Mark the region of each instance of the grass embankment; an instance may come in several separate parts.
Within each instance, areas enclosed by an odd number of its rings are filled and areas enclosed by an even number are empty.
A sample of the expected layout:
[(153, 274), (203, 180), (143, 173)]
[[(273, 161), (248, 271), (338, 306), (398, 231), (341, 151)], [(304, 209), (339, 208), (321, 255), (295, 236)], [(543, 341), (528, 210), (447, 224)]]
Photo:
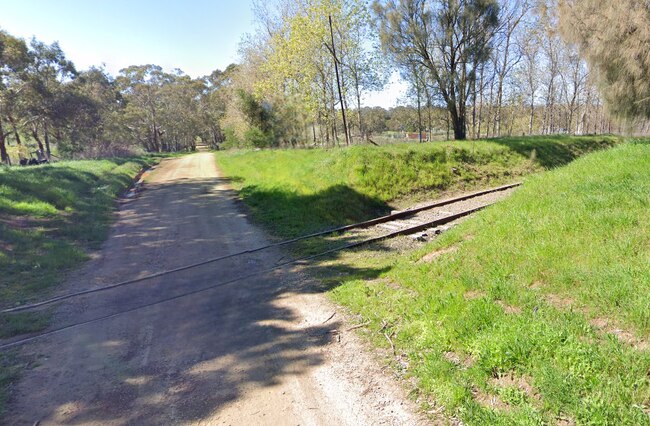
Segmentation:
[[(482, 212), (417, 251), (388, 257), (364, 251), (346, 255), (328, 264), (333, 297), (369, 323), (368, 334), (378, 346), (388, 347), (387, 335), (394, 344), (406, 374), (413, 377), (423, 400), (468, 424), (650, 424), (650, 145), (647, 141), (589, 155), (568, 166), (527, 179), (525, 185), (510, 198)], [(337, 269), (359, 271), (356, 279), (336, 276)]]
[(485, 141), (414, 143), (378, 147), (368, 146), (357, 146), (346, 149), (281, 150), (265, 151), (230, 151), (217, 153), (217, 160), (221, 168), (232, 180), (246, 204), (250, 207), (255, 218), (265, 225), (277, 236), (290, 237), (336, 225), (360, 221), (386, 212), (390, 209), (387, 203), (407, 197), (435, 197), (437, 193), (456, 190), (468, 190), (495, 185), (516, 179), (522, 176), (566, 164), (591, 151), (613, 146), (621, 139), (613, 137), (561, 137), (504, 138)]
[[(13, 306), (44, 295), (51, 287), (60, 283), (63, 274), (87, 259), (87, 250), (97, 248), (106, 237), (116, 195), (125, 190), (142, 167), (154, 162), (154, 158), (135, 158), (137, 159), (63, 162), (36, 167), (12, 168), (0, 168), (0, 305), (4, 307)], [(47, 325), (47, 319), (44, 315), (17, 314), (0, 317), (0, 337), (38, 330)]]
[[(94, 161), (70, 161), (35, 167), (7, 168), (0, 167), (0, 307), (14, 306), (35, 299), (43, 298), (55, 286), (61, 283), (65, 273), (88, 259), (87, 251), (98, 248), (107, 236), (116, 196), (126, 190), (141, 169), (158, 161), (154, 156), (137, 158)], [(41, 330), (48, 325), (48, 313), (19, 313), (0, 316), (0, 338)], [(0, 353), (0, 416), (3, 412), (6, 397), (5, 388), (19, 373), (25, 361), (11, 353)]]

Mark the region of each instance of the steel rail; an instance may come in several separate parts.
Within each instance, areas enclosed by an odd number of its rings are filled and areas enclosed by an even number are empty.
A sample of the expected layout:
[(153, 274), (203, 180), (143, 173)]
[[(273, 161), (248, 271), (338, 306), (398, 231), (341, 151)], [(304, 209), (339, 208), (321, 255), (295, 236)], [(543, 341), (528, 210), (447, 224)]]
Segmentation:
[(38, 302), (6, 309), (0, 310), (0, 314), (14, 313), (33, 309), (81, 296), (106, 291), (125, 286), (206, 265), (212, 263), (265, 250), (270, 248), (283, 246), (316, 237), (362, 228), (367, 228), (371, 226), (396, 220), (411, 216), (423, 211), (463, 201), (480, 196), (513, 188), (521, 185), (521, 182), (514, 183), (484, 190), (474, 192), (457, 197), (450, 198), (432, 203), (416, 208), (406, 210), (361, 222), (334, 228), (274, 243), (259, 247), (209, 259), (180, 267), (132, 279), (101, 287), (65, 294)]
[(58, 328), (42, 333), (0, 345), (0, 350), (5, 350), (18, 346), (71, 329), (113, 318), (146, 308), (174, 301), (183, 298), (201, 293), (235, 283), (250, 278), (280, 269), (289, 265), (298, 264), (344, 250), (358, 247), (398, 236), (412, 234), (428, 228), (443, 225), (473, 213), (494, 204), (493, 202), (485, 205), (467, 210), (440, 218), (426, 223), (392, 232), (379, 236), (356, 242), (351, 243), (319, 253), (305, 256), (291, 260), (238, 277), (225, 281), (178, 295), (162, 299), (157, 301), (107, 315)]

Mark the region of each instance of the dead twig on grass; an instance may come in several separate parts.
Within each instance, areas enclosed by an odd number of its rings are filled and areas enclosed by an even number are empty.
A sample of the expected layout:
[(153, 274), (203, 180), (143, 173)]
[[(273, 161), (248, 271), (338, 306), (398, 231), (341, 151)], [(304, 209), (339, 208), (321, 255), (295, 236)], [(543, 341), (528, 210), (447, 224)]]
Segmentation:
[(370, 321), (366, 321), (366, 322), (353, 326), (347, 328), (345, 331), (349, 331), (360, 328), (364, 327), (370, 324), (372, 322)]
[(392, 332), (390, 336), (386, 333), (384, 332), (383, 334), (384, 336), (388, 341), (390, 345), (394, 356), (396, 356), (396, 352), (394, 344), (391, 338), (394, 334), (394, 332)]

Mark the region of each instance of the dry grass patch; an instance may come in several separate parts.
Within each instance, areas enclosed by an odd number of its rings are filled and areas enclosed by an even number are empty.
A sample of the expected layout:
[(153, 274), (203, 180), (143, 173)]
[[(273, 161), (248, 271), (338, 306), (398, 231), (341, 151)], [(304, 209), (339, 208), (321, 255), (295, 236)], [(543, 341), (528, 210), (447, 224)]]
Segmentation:
[(465, 292), (463, 296), (465, 300), (473, 300), (485, 297), (486, 293), (482, 291), (478, 290), (470, 290)]
[(507, 388), (514, 388), (524, 393), (530, 400), (540, 401), (541, 398), (539, 394), (530, 383), (531, 379), (530, 377), (520, 376), (516, 376), (511, 373), (509, 374), (505, 374), (491, 379), (489, 383), (493, 386), (504, 389)]
[(459, 354), (453, 351), (447, 351), (443, 353), (443, 358), (455, 365), (459, 367), (467, 369), (474, 365), (475, 361), (471, 356), (463, 354)]
[(650, 350), (650, 343), (648, 340), (640, 338), (634, 333), (621, 327), (613, 320), (603, 317), (596, 317), (589, 321), (592, 326), (605, 333), (612, 334), (622, 343), (633, 347), (638, 350), (646, 351)]
[(505, 313), (508, 314), (520, 314), (523, 312), (522, 311), (521, 307), (510, 305), (502, 301), (497, 301), (496, 303), (501, 307), (502, 307)]
[(564, 296), (556, 294), (551, 293), (544, 295), (544, 300), (550, 305), (557, 309), (572, 309), (577, 306), (577, 302), (572, 298), (568, 296)]
[(506, 411), (506, 412), (511, 410), (511, 406), (507, 403), (502, 400), (498, 395), (490, 394), (479, 389), (475, 387), (472, 390), (472, 394), (475, 401), (480, 405), (491, 410)]
[(441, 256), (449, 253), (453, 253), (458, 250), (458, 246), (451, 246), (449, 247), (443, 248), (435, 250), (425, 255), (416, 262), (419, 263), (430, 263), (432, 262)]

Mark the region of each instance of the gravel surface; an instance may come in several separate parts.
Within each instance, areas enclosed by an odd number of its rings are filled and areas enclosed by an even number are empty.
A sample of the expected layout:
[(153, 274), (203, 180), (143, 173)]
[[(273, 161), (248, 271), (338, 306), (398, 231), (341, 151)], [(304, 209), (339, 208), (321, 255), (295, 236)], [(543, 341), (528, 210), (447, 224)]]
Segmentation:
[[(378, 363), (349, 327), (353, 324), (317, 290), (316, 284), (298, 270), (284, 270), (262, 275), (230, 285), (142, 309), (112, 319), (69, 330), (20, 348), (23, 357), (34, 361), (11, 391), (8, 412), (2, 424), (19, 425), (81, 424), (86, 425), (165, 425), (188, 424), (219, 425), (406, 425), (428, 424), (393, 376), (380, 368)], [(163, 161), (148, 177), (139, 194), (122, 205), (110, 237), (101, 251), (62, 287), (62, 293), (97, 287), (268, 244), (268, 238), (246, 219), (226, 181), (220, 178), (211, 153), (201, 153)], [(58, 306), (53, 328), (132, 308), (191, 291), (277, 264), (287, 253), (270, 249), (104, 292), (77, 298)]]
[[(354, 241), (361, 240), (392, 233), (401, 230), (421, 225), (441, 218), (473, 209), (490, 205), (510, 196), (517, 188), (514, 188), (490, 193), (428, 210), (425, 210), (408, 217), (389, 222), (383, 223), (364, 229), (355, 229), (345, 234), (346, 238)], [(432, 203), (435, 201), (427, 201), (415, 205), (410, 209), (415, 209)], [(461, 218), (443, 227), (451, 226), (465, 219)]]

